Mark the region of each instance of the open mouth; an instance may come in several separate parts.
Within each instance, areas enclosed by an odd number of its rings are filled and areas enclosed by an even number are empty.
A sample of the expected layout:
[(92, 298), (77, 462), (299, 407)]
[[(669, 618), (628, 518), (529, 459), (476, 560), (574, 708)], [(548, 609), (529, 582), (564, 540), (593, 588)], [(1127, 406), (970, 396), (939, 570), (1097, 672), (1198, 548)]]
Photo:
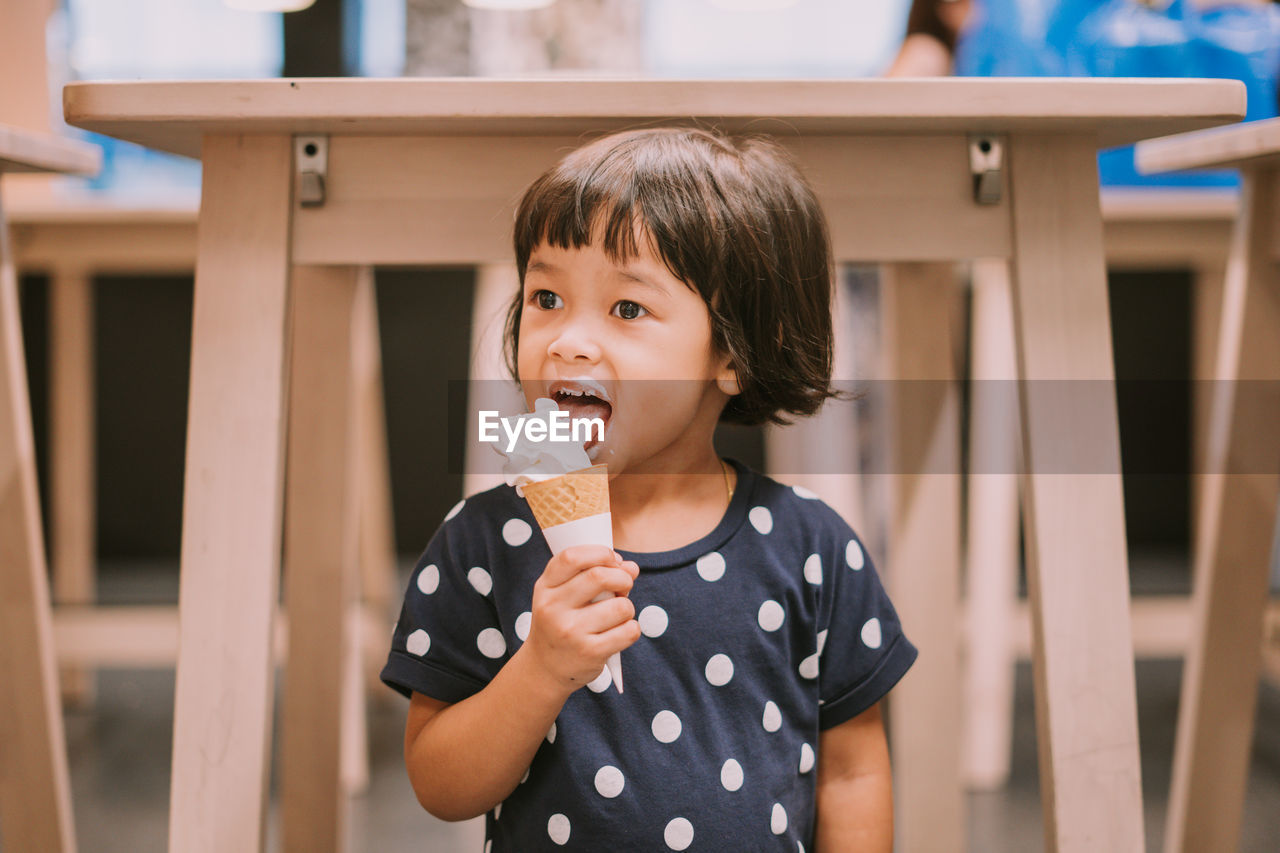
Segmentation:
[[(561, 410), (569, 412), (571, 421), (597, 419), (604, 424), (603, 435), (607, 435), (608, 424), (612, 414), (612, 402), (606, 389), (598, 381), (587, 378), (562, 380), (551, 383), (548, 394), (557, 404)], [(587, 439), (583, 448), (588, 451), (602, 442), (602, 432), (599, 428), (583, 424), (584, 429), (574, 435), (585, 435)]]

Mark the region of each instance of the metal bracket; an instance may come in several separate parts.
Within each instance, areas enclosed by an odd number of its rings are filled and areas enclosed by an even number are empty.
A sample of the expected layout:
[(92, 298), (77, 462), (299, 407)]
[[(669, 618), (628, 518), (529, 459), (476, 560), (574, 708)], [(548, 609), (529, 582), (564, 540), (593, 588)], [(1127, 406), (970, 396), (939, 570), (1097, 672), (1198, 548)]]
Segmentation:
[(294, 136), (295, 150), (295, 195), (298, 202), (302, 207), (321, 207), (325, 201), (325, 187), (327, 175), (328, 136), (324, 135)]
[(970, 166), (973, 179), (973, 196), (976, 203), (984, 205), (996, 205), (1002, 200), (1003, 167), (1003, 149), (1001, 140), (997, 137), (985, 135), (972, 134), (968, 137)]

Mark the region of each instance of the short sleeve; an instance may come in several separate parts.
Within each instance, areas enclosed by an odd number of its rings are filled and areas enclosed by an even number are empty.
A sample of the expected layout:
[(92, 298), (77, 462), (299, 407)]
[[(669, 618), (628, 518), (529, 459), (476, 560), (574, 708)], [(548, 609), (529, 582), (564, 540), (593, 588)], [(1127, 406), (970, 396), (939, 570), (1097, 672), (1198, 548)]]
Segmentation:
[(820, 727), (826, 729), (847, 721), (877, 703), (905, 674), (917, 657), (917, 650), (907, 639), (891, 602), (862, 543), (843, 522), (823, 550), (823, 587), (818, 620), (819, 694), (822, 703), (819, 716)]
[(411, 575), (401, 612), (393, 633), (391, 649), (380, 679), (406, 697), (415, 691), (451, 704), (469, 697), (485, 687), (508, 657), (507, 642), (501, 629), (493, 597), (492, 567), (484, 565), (486, 549), (472, 545), (465, 516), (448, 519), (433, 537)]

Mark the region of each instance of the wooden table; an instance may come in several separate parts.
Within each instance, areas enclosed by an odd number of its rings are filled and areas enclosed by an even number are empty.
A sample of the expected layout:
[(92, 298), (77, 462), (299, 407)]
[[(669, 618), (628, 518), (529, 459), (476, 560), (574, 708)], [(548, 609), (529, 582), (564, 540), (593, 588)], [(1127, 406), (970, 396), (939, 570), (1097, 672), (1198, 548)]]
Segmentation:
[[(718, 81), (515, 81), (463, 80), (305, 80), (72, 84), (63, 95), (70, 123), (161, 149), (202, 157), (205, 169), (198, 254), (180, 616), (183, 637), (178, 674), (170, 849), (260, 849), (271, 698), (268, 648), (280, 532), (281, 454), (286, 425), (286, 309), (292, 292), (299, 301), (292, 386), (317, 396), (307, 468), (317, 479), (292, 514), (325, 534), (307, 541), (311, 603), (289, 601), (291, 624), (314, 632), (291, 659), (285, 698), (283, 782), (303, 777), (316, 794), (305, 814), (285, 814), (286, 845), (319, 850), (337, 847), (342, 817), (334, 802), (337, 729), (330, 651), (340, 638), (342, 513), (348, 478), (330, 450), (346, 441), (339, 386), (350, 310), (352, 264), (508, 262), (511, 207), (528, 181), (593, 132), (693, 120), (781, 135), (803, 164), (827, 209), (838, 259), (911, 261), (1004, 256), (1014, 261), (1020, 377), (1107, 380), (1113, 377), (1096, 178), (1096, 147), (1233, 121), (1244, 113), (1244, 88), (1235, 81), (1000, 80)], [(1034, 474), (1026, 485), (1042, 778), (1048, 850), (1138, 850), (1144, 845), (1115, 406), (1067, 414), (1072, 431), (1099, 437), (1114, 473), (1086, 476)], [(914, 735), (898, 742), (903, 849), (959, 850), (964, 844), (960, 787), (935, 800), (919, 793), (960, 770), (955, 743), (939, 745), (930, 728), (958, 696), (954, 583), (959, 535), (953, 523), (931, 524), (931, 506), (959, 507), (955, 485), (904, 476), (902, 507), (927, 534), (912, 551), (893, 555), (890, 573), (922, 660), (897, 693), (895, 728)], [(1062, 436), (1062, 414), (1033, 399), (1023, 409), (1026, 458), (1040, 460)], [(916, 425), (903, 453), (920, 454), (933, 430), (954, 440), (954, 424), (945, 418)], [(290, 282), (290, 262), (331, 272)], [(914, 366), (932, 371), (934, 350), (926, 347)]]
[[(0, 787), (0, 818), (6, 850), (63, 853), (75, 848), (64, 735), (53, 650), (49, 597), (16, 278), (11, 255), (4, 206), (0, 202), (0, 609)], [(95, 146), (0, 125), (0, 176), (12, 172), (53, 172), (92, 174), (99, 168), (100, 154)]]
[(1209, 430), (1204, 498), (1200, 505), (1193, 591), (1195, 636), (1185, 662), (1166, 838), (1166, 851), (1230, 850), (1237, 848), (1253, 731), (1262, 634), (1269, 588), (1269, 568), (1280, 486), (1280, 383), (1280, 230), (1280, 120), (1272, 119), (1213, 133), (1204, 132), (1145, 142), (1137, 149), (1136, 162), (1143, 172), (1237, 166), (1242, 172), (1241, 210), (1235, 224), (1226, 279), (1214, 376), (1221, 394), (1216, 398)]
[[(1030, 654), (1030, 614), (1017, 603), (1018, 543), (1017, 477), (983, 471), (973, 472), (967, 480), (965, 721), (963, 739), (967, 781), (972, 788), (992, 789), (1004, 786), (1010, 773), (1013, 720), (1014, 661)], [(1193, 378), (1210, 380), (1230, 228), (1238, 206), (1238, 192), (1230, 189), (1177, 189), (1109, 188), (1101, 192), (1104, 251), (1108, 270), (1188, 268), (1193, 276)], [(969, 349), (971, 376), (976, 380), (1003, 381), (1016, 376), (1007, 262), (985, 259), (974, 263), (971, 276), (973, 295)], [(1136, 656), (1182, 656), (1191, 633), (1188, 600), (1185, 596), (1143, 597), (1132, 602), (1133, 631)], [(1017, 426), (1013, 421), (994, 423), (991, 412), (981, 406), (970, 414), (970, 458), (986, 458), (992, 470), (1016, 470)], [(1200, 459), (1208, 412), (1208, 395), (1196, 395), (1193, 437), (1196, 459)]]

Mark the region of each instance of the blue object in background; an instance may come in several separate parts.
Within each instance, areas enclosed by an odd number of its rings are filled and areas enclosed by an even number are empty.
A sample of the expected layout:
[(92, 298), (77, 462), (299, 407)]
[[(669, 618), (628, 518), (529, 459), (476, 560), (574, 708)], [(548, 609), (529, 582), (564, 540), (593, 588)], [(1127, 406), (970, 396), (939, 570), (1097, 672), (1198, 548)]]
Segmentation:
[[(957, 45), (956, 74), (971, 76), (1054, 76), (1226, 78), (1243, 80), (1248, 91), (1248, 121), (1277, 115), (1277, 78), (1280, 74), (1280, 8), (1270, 4), (1225, 6), (1203, 11), (1185, 0), (1173, 0), (1160, 7), (1132, 0), (980, 0), (969, 27), (961, 34)], [(1239, 182), (1235, 171), (1223, 170), (1148, 176), (1136, 173), (1131, 146), (1099, 153), (1100, 177), (1104, 185), (1234, 186)]]
[[(246, 12), (232, 9), (220, 0), (128, 0), (62, 0), (50, 21), (50, 75), (53, 115), (61, 115), (61, 85), (72, 80), (239, 79), (279, 76), (283, 59), (283, 22), (281, 13)], [(103, 166), (96, 178), (78, 186), (115, 196), (146, 201), (189, 196), (200, 191), (200, 162), (91, 133), (72, 131), (102, 147)]]
[(172, 197), (174, 193), (197, 192), (201, 184), (201, 165), (199, 161), (143, 147), (133, 143), (94, 133), (79, 131), (86, 140), (101, 146), (103, 161), (98, 175), (86, 181), (85, 186), (89, 191), (108, 192), (118, 196), (144, 200), (149, 198), (164, 199)]

